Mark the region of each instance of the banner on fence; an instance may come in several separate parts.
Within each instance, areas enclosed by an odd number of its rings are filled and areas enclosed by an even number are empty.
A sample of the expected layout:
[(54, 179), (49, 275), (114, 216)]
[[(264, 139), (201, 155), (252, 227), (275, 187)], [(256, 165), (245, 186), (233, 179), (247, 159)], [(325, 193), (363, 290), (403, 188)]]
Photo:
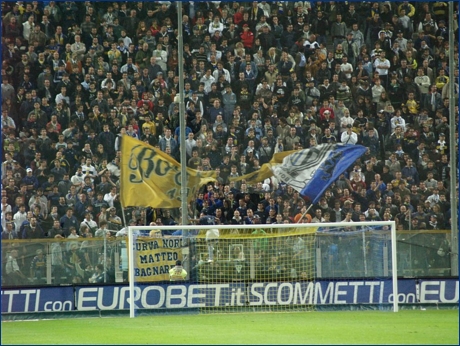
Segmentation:
[(134, 273), (135, 281), (138, 282), (164, 281), (169, 280), (169, 270), (175, 266), (176, 261), (182, 259), (182, 239), (163, 239), (141, 238), (136, 238), (134, 256), (136, 263)]

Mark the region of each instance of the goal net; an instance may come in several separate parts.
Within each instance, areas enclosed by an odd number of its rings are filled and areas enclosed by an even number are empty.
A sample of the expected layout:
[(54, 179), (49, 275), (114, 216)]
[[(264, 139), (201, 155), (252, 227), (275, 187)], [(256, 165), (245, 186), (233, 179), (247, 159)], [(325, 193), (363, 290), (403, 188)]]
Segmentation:
[(397, 287), (395, 222), (383, 222), (361, 223), (349, 223), (238, 225), (208, 225), (129, 227), (127, 243), (128, 256), (130, 317), (152, 311), (184, 310), (202, 313), (260, 311), (308, 311), (331, 307), (367, 305), (381, 307), (386, 306), (398, 311)]

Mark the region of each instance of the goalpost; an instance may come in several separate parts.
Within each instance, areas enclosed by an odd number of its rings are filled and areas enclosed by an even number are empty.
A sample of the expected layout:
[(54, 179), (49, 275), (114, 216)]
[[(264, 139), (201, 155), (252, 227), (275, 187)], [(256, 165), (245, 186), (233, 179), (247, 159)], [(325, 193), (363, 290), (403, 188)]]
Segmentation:
[[(162, 309), (196, 309), (199, 313), (218, 312), (269, 311), (315, 311), (321, 306), (334, 306), (360, 304), (389, 305), (394, 312), (398, 312), (396, 229), (394, 220), (373, 222), (234, 225), (140, 226), (128, 227), (127, 251), (130, 317), (136, 317), (136, 311)], [(178, 259), (187, 273), (186, 279), (170, 281), (169, 270), (175, 266)], [(219, 229), (219, 239), (210, 239), (208, 230)], [(184, 235), (166, 235), (178, 230)], [(147, 230), (151, 237), (142, 236)]]

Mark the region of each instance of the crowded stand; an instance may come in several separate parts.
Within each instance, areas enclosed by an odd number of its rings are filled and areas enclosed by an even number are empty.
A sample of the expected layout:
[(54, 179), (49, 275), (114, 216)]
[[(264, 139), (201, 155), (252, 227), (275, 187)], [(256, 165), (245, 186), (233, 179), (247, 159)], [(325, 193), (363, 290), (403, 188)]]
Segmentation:
[[(120, 161), (124, 135), (136, 138), (180, 161), (180, 116), (185, 117), (185, 147), (188, 167), (202, 171), (217, 170), (218, 181), (205, 185), (187, 209), (191, 222), (207, 215), (213, 216), (218, 224), (255, 224), (395, 220), (398, 230), (451, 230), (450, 192), (458, 187), (450, 186), (450, 126), (454, 126), (458, 141), (458, 3), (455, 3), (454, 23), (448, 22), (448, 5), (444, 2), (256, 2), (182, 2), (183, 48), (178, 45), (176, 4), (168, 1), (148, 2), (76, 2), (2, 1), (2, 239), (61, 238), (124, 236), (128, 225), (180, 225), (180, 209), (123, 208), (120, 202)], [(254, 172), (280, 152), (313, 147), (323, 143), (362, 144), (368, 151), (343, 174), (313, 206), (290, 186), (272, 177), (254, 185), (228, 179)], [(179, 114), (179, 78), (184, 78), (185, 114)], [(454, 49), (454, 71), (449, 71), (449, 49)], [(179, 49), (183, 49), (183, 76), (179, 75)], [(455, 102), (455, 124), (449, 114), (449, 102)], [(455, 47), (449, 47), (449, 30), (454, 29)], [(455, 99), (449, 99), (449, 83), (455, 83)]]

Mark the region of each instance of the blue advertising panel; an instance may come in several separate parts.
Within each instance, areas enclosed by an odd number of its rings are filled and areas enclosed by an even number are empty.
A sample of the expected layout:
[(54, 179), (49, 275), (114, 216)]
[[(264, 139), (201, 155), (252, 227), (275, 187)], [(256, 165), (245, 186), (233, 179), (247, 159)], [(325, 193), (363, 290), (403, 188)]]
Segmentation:
[(43, 288), (13, 289), (1, 290), (1, 309), (2, 313), (31, 312), (67, 311), (74, 310), (74, 291), (73, 287), (47, 287)]
[[(291, 282), (230, 283), (212, 284), (167, 284), (157, 285), (139, 284), (134, 289), (134, 299), (137, 309), (172, 309), (218, 307), (285, 305), (319, 305), (360, 304), (386, 304), (394, 302), (391, 280), (344, 280), (341, 281)], [(20, 289), (2, 289), (2, 313), (28, 312), (114, 310), (129, 309), (129, 287), (125, 285), (111, 286), (96, 286), (60, 287)], [(422, 280), (407, 279), (398, 281), (398, 303), (417, 303), (458, 304), (459, 292), (459, 281), (454, 279), (432, 280)]]
[(450, 303), (458, 303), (459, 299), (459, 281), (454, 279), (447, 279), (443, 280), (420, 280), (420, 303), (439, 303), (443, 304)]
[[(387, 304), (393, 302), (392, 284), (390, 280), (369, 280), (357, 281), (347, 280), (343, 281), (287, 282), (212, 284), (136, 285), (134, 298), (137, 309), (160, 309), (217, 307), (277, 305), (300, 305), (307, 304), (311, 305), (366, 304)], [(454, 280), (426, 280), (418, 284), (415, 280), (398, 280), (398, 303), (434, 302), (443, 303), (458, 303), (458, 283)], [(101, 286), (97, 287), (76, 287), (76, 310), (121, 309), (129, 309), (129, 288), (125, 286)]]
[[(331, 304), (335, 305), (340, 304), (381, 304), (393, 302), (392, 283), (390, 280), (358, 280), (356, 281), (332, 281), (298, 282), (292, 283), (288, 282), (278, 283), (256, 283), (251, 285), (249, 297), (250, 301), (250, 305), (296, 305), (300, 304), (319, 305)], [(410, 280), (408, 281), (399, 281), (398, 286), (398, 301), (402, 303), (412, 303), (416, 302), (416, 288), (415, 281)]]
[[(180, 308), (195, 308), (225, 306), (234, 306), (240, 303), (241, 299), (244, 295), (246, 284), (240, 283), (232, 283), (230, 284), (211, 284), (205, 285), (201, 284), (149, 285), (145, 284), (137, 285), (134, 289), (134, 299), (137, 308), (146, 309), (158, 309), (165, 308), (169, 309)], [(101, 286), (97, 287), (76, 287), (76, 304), (77, 310), (116, 309), (129, 309), (129, 287), (125, 286)]]

